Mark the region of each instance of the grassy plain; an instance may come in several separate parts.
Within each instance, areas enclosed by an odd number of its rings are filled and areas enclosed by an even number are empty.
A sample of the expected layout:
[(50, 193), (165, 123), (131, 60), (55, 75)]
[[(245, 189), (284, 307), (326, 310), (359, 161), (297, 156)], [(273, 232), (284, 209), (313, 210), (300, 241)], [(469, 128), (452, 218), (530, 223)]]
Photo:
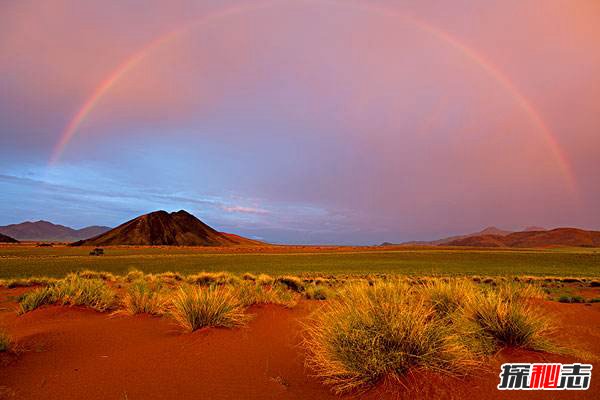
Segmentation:
[(375, 274), (379, 273), (409, 275), (470, 275), (503, 276), (523, 275), (600, 277), (600, 249), (590, 248), (532, 249), (491, 249), (435, 247), (336, 247), (314, 246), (278, 246), (255, 248), (119, 247), (106, 247), (104, 256), (89, 256), (90, 247), (70, 247), (66, 246), (38, 247), (34, 245), (21, 244), (0, 246), (0, 279), (37, 276), (62, 277), (68, 273), (87, 269), (122, 274), (133, 268), (149, 273), (176, 271), (183, 274), (191, 274), (203, 271), (226, 271), (234, 273), (265, 273), (273, 275), (294, 274)]

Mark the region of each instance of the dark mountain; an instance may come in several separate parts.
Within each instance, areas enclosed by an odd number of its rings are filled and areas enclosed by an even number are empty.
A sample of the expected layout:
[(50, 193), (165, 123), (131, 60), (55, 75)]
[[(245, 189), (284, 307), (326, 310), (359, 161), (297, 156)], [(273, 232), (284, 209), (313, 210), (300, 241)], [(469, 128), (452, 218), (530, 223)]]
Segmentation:
[(447, 245), (454, 246), (495, 247), (541, 247), (562, 246), (585, 247), (600, 247), (600, 232), (596, 231), (590, 231), (573, 228), (558, 228), (553, 230), (515, 232), (505, 236), (495, 235), (484, 235), (474, 236), (453, 241)]
[(158, 211), (143, 215), (127, 222), (107, 232), (92, 238), (73, 243), (74, 246), (85, 245), (96, 246), (119, 245), (157, 245), (190, 246), (227, 246), (244, 245), (249, 246), (260, 245), (261, 243), (235, 235), (218, 232), (184, 210), (168, 213), (164, 211)]
[(18, 240), (15, 239), (9, 236), (3, 235), (4, 234), (0, 234), (0, 243), (18, 243)]
[(72, 241), (85, 239), (102, 233), (111, 229), (109, 227), (99, 226), (93, 226), (80, 229), (75, 229), (61, 225), (54, 224), (50, 222), (41, 220), (34, 222), (26, 222), (4, 226), (0, 226), (0, 233), (13, 237), (19, 240), (42, 241)]

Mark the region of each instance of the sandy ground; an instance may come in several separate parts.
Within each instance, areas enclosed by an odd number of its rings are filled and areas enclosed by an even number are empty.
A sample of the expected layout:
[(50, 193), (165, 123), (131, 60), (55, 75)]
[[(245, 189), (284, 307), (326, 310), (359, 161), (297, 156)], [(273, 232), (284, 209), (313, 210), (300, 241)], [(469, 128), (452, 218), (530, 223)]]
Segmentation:
[[(129, 399), (338, 399), (303, 367), (304, 353), (301, 343), (302, 321), (320, 305), (316, 302), (305, 302), (290, 310), (275, 306), (253, 307), (248, 311), (256, 316), (246, 327), (234, 329), (207, 329), (191, 333), (182, 333), (169, 319), (146, 316), (112, 316), (85, 309), (53, 306), (40, 309), (19, 317), (14, 312), (14, 298), (26, 289), (0, 289), (0, 326), (5, 326), (18, 343), (18, 354), (0, 354), (0, 399)], [(595, 357), (600, 358), (600, 304), (588, 305), (544, 302), (543, 307), (561, 328), (555, 337), (558, 342), (588, 353), (588, 355), (566, 357), (511, 349), (504, 350), (492, 358), (489, 365), (468, 378), (460, 379), (428, 373), (416, 372), (402, 383), (383, 384), (365, 394), (356, 397), (364, 399), (600, 399), (600, 372), (594, 371), (590, 390), (583, 392), (501, 392), (497, 390), (499, 366), (504, 362), (583, 362)]]

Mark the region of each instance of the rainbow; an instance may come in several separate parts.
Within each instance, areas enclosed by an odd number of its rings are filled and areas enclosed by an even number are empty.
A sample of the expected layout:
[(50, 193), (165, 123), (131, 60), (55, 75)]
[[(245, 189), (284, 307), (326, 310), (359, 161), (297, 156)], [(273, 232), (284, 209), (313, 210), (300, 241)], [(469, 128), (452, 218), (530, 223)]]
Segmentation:
[[(369, 3), (354, 3), (342, 0), (325, 0), (332, 4), (354, 7), (377, 13), (389, 17), (399, 18), (413, 25), (449, 46), (477, 65), (507, 91), (536, 127), (538, 132), (546, 142), (572, 192), (576, 192), (576, 180), (569, 162), (553, 132), (549, 128), (540, 114), (508, 76), (481, 55), (448, 33), (418, 18), (404, 14), (388, 8)], [(61, 134), (59, 140), (53, 150), (50, 162), (50, 166), (58, 162), (66, 147), (75, 135), (82, 124), (107, 92), (121, 79), (152, 52), (158, 48), (198, 27), (228, 16), (239, 14), (274, 4), (279, 4), (278, 0), (263, 2), (234, 7), (206, 15), (182, 27), (166, 33), (154, 40), (132, 55), (111, 72), (93, 91), (70, 121)]]
[(60, 135), (60, 139), (54, 147), (52, 153), (49, 164), (54, 165), (58, 162), (67, 146), (76, 134), (81, 126), (94, 109), (115, 84), (151, 53), (162, 46), (198, 27), (232, 15), (238, 14), (257, 9), (276, 3), (276, 1), (266, 1), (257, 4), (233, 7), (205, 15), (183, 26), (168, 32), (147, 44), (141, 49), (137, 51), (120, 64), (98, 85), (72, 118)]

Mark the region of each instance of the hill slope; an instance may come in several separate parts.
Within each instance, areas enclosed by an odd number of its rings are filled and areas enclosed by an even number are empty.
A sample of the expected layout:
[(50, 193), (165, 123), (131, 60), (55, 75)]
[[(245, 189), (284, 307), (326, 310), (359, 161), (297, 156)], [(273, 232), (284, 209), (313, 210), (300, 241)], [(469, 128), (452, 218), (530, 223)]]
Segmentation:
[(545, 231), (529, 231), (515, 232), (505, 236), (495, 235), (483, 235), (468, 237), (450, 242), (448, 245), (453, 246), (496, 247), (537, 247), (560, 246), (591, 247), (600, 247), (600, 232), (596, 231), (590, 231), (573, 228), (558, 228)]
[[(504, 236), (513, 232), (507, 231), (494, 227), (487, 227), (481, 231), (469, 234), (453, 236), (431, 241), (413, 241), (401, 243), (403, 245), (424, 245), (428, 246), (445, 245), (451, 242), (475, 236), (488, 235), (495, 235)], [(394, 245), (392, 243), (386, 242), (381, 244), (384, 246)]]
[(221, 233), (215, 230), (184, 210), (168, 213), (164, 211), (158, 211), (143, 215), (127, 222), (107, 232), (92, 238), (73, 243), (74, 246), (85, 245), (99, 246), (114, 245), (162, 245), (185, 246), (224, 246), (247, 245), (258, 245), (262, 243), (234, 235)]
[(3, 235), (4, 234), (0, 234), (0, 243), (18, 243), (18, 240), (15, 239), (9, 236)]
[(61, 225), (51, 223), (51, 222), (41, 220), (34, 222), (26, 222), (4, 226), (0, 226), (0, 233), (14, 238), (20, 240), (45, 241), (72, 241), (86, 239), (101, 234), (111, 229), (109, 227), (99, 226), (92, 226), (80, 229), (75, 229)]

